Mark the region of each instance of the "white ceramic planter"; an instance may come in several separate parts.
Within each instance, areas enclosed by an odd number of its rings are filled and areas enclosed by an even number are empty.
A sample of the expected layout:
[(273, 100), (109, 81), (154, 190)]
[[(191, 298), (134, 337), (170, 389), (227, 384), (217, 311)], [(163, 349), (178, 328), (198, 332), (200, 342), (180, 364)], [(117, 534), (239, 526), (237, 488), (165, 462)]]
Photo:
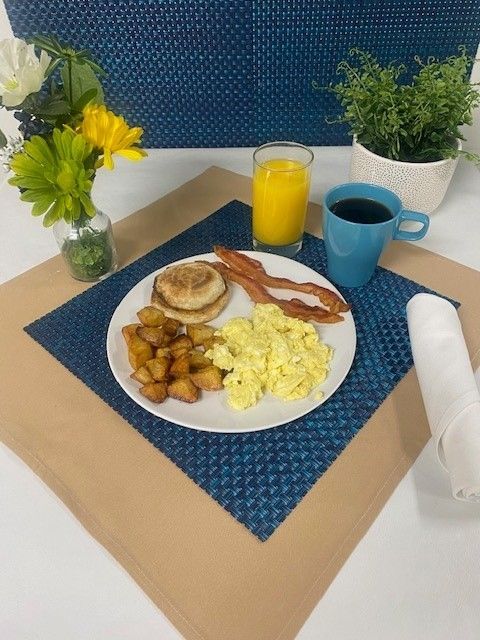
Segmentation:
[[(375, 154), (353, 139), (350, 173), (350, 180), (354, 182), (368, 182), (389, 188), (399, 196), (405, 208), (429, 214), (439, 206), (443, 199), (458, 162), (458, 158), (448, 159), (434, 162), (420, 163), (413, 163), (390, 160)], [(461, 142), (458, 140), (458, 148), (461, 149)]]

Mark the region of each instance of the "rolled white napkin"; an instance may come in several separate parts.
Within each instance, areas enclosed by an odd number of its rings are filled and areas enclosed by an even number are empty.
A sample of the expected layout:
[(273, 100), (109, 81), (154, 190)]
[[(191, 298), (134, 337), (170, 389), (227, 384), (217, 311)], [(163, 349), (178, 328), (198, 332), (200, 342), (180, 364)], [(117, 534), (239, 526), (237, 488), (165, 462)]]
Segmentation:
[(407, 305), (408, 326), (414, 362), (432, 435), (436, 443), (438, 456), (442, 465), (449, 471), (454, 498), (462, 500), (480, 501), (480, 395), (473, 372), (458, 315), (453, 305), (444, 299), (434, 295), (422, 293), (411, 298)]

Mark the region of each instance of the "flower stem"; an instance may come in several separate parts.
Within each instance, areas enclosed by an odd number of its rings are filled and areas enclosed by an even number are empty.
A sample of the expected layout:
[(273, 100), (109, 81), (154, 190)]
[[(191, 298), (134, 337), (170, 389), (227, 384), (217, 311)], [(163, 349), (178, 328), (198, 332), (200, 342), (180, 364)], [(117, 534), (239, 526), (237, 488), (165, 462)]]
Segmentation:
[(72, 76), (72, 62), (70, 57), (68, 60), (69, 86), (69, 92), (70, 104), (73, 105), (73, 97)]

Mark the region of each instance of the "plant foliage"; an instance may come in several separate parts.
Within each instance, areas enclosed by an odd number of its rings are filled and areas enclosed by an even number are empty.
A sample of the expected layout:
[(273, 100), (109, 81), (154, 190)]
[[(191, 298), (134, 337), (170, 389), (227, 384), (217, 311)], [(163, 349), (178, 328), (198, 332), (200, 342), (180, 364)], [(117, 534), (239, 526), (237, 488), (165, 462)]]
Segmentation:
[[(106, 74), (85, 49), (78, 51), (61, 42), (54, 36), (38, 36), (29, 44), (17, 38), (3, 41), (3, 54), (0, 58), (0, 76), (8, 78), (3, 83), (2, 101), (6, 95), (9, 106), (0, 105), (11, 110), (21, 123), (19, 129), (23, 136), (23, 147), (15, 140), (9, 141), (0, 131), (0, 146), (4, 146), (2, 164), (15, 174), (8, 180), (10, 184), (19, 188), (22, 200), (32, 203), (32, 215), (43, 216), (43, 225), (50, 226), (62, 219), (68, 223), (77, 226), (96, 214), (90, 195), (97, 168), (104, 166), (113, 170), (112, 153), (133, 160), (140, 160), (148, 154), (138, 146), (143, 132), (142, 127), (130, 127), (122, 116), (109, 111), (104, 104), (104, 93), (98, 77)], [(38, 90), (28, 93), (32, 85), (25, 70), (29, 63), (35, 67)], [(40, 50), (40, 59), (36, 56), (35, 47)], [(18, 82), (17, 74), (25, 83)]]
[[(91, 58), (87, 49), (77, 51), (67, 45), (63, 44), (54, 36), (38, 36), (31, 39), (32, 44), (48, 53), (51, 58), (50, 64), (46, 72), (46, 78), (50, 82), (49, 87), (45, 87), (39, 92), (29, 95), (20, 105), (5, 108), (15, 111), (14, 115), (21, 122), (19, 130), (27, 141), (32, 135), (42, 135), (52, 131), (54, 127), (61, 127), (64, 123), (74, 127), (81, 118), (83, 108), (89, 103), (104, 104), (104, 95), (102, 87), (97, 75), (105, 75), (104, 70), (95, 62)], [(61, 82), (54, 81), (54, 71), (58, 76)]]
[[(470, 83), (469, 76), (472, 60), (467, 54), (464, 47), (460, 47), (459, 54), (440, 61), (432, 57), (424, 63), (418, 56), (414, 59), (419, 68), (409, 84), (400, 82), (406, 71), (405, 65), (392, 63), (382, 67), (374, 56), (356, 48), (349, 50), (350, 59), (341, 61), (336, 72), (344, 76), (344, 81), (329, 86), (329, 90), (336, 96), (343, 108), (343, 114), (331, 122), (344, 123), (350, 125), (350, 131), (362, 145), (378, 155), (395, 160), (414, 162), (428, 162), (456, 156), (460, 153), (456, 148), (455, 142), (457, 138), (464, 139), (458, 127), (472, 124), (472, 112), (480, 103), (480, 95), (475, 85)], [(480, 160), (475, 154), (464, 153), (469, 159)]]
[(0, 164), (13, 174), (7, 182), (19, 189), (21, 200), (32, 204), (32, 215), (42, 217), (44, 226), (49, 227), (64, 220), (68, 231), (60, 250), (70, 266), (72, 274), (82, 280), (93, 280), (109, 273), (112, 268), (115, 253), (108, 230), (96, 230), (89, 220), (98, 214), (90, 196), (97, 169), (103, 166), (114, 169), (113, 154), (132, 160), (140, 160), (148, 154), (139, 146), (143, 131), (142, 127), (130, 127), (123, 117), (107, 109), (104, 103), (104, 93), (99, 79), (105, 72), (91, 57), (87, 49), (78, 51), (61, 42), (54, 36), (38, 36), (28, 43), (18, 38), (0, 40), (0, 106), (13, 111), (16, 118), (20, 121), (19, 130), (22, 135), (9, 140), (0, 130)]
[(110, 270), (112, 264), (113, 258), (112, 248), (106, 231), (97, 231), (88, 227), (79, 228), (79, 233), (78, 238), (67, 238), (62, 247), (62, 254), (70, 266), (73, 276), (82, 280), (88, 280), (97, 278), (106, 273)]

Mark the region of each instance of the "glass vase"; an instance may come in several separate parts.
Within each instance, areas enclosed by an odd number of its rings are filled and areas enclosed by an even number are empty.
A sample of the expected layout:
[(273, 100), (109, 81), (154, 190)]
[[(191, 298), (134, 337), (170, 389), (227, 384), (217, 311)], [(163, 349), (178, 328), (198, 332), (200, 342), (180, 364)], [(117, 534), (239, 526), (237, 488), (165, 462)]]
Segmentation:
[(56, 222), (53, 227), (54, 235), (68, 269), (72, 277), (78, 280), (86, 282), (95, 282), (106, 278), (117, 270), (117, 254), (113, 236), (111, 221), (107, 215), (97, 209), (94, 218), (82, 213), (78, 220), (69, 223), (63, 220)]

